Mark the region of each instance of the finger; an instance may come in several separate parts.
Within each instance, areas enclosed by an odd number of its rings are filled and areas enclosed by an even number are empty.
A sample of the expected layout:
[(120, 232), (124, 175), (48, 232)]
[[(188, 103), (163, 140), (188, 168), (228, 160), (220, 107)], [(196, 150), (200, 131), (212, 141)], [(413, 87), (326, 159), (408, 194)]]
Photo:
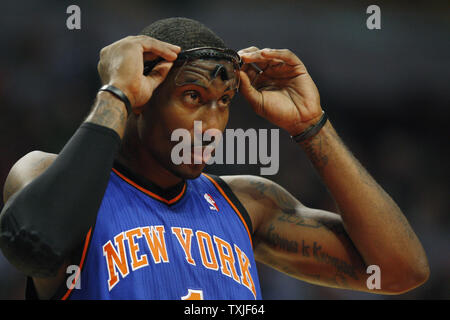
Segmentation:
[(159, 56), (152, 52), (145, 52), (143, 53), (144, 61), (149, 61), (157, 59)]
[(300, 64), (302, 64), (301, 60), (291, 51), (287, 49), (264, 49), (260, 51), (261, 56), (267, 58), (280, 60), (290, 65), (294, 66)]
[(250, 104), (255, 111), (258, 112), (262, 103), (261, 102), (262, 96), (261, 98), (261, 93), (259, 92), (253, 87), (249, 78), (245, 72), (240, 71), (240, 85), (239, 90)]
[[(251, 47), (245, 48), (238, 51), (237, 53), (241, 56), (243, 54), (250, 52), (258, 51), (260, 49), (257, 47), (253, 46)], [(244, 64), (241, 69), (242, 70), (246, 72), (252, 68), (249, 65), (249, 64), (244, 63)]]
[(257, 51), (248, 52), (244, 52), (241, 54), (240, 55), (244, 63), (263, 62), (267, 62), (271, 59), (263, 56), (262, 55), (261, 50), (257, 50)]
[(278, 59), (274, 58), (276, 59), (271, 59), (268, 65), (271, 67), (277, 67), (281, 66), (286, 63), (283, 60), (279, 59)]
[(170, 70), (173, 65), (173, 62), (164, 61), (160, 61), (145, 78), (149, 86), (151, 91), (155, 90), (166, 78)]
[(150, 46), (148, 47), (154, 46), (163, 47), (175, 52), (175, 53), (179, 53), (181, 51), (181, 47), (172, 44), (164, 41), (159, 40), (155, 38), (143, 35), (141, 35), (136, 37), (137, 40), (142, 42), (143, 46)]
[(252, 65), (247, 65), (251, 67), (245, 70), (240, 69), (242, 70), (241, 71), (245, 72), (249, 79), (250, 79), (251, 83), (259, 73), (257, 73), (257, 71), (252, 67), (250, 66)]
[(252, 52), (260, 50), (258, 47), (253, 46), (251, 47), (247, 47), (249, 48), (242, 49), (237, 52), (239, 55), (250, 52)]
[(269, 66), (270, 60), (270, 59), (265, 58), (260, 54), (260, 50), (255, 47), (252, 47), (257, 49), (257, 50), (246, 52), (241, 52), (241, 57), (244, 64), (242, 68), (243, 72), (244, 71), (248, 74), (250, 70), (253, 70), (252, 73), (256, 72), (257, 73), (261, 73)]
[(247, 72), (251, 69), (249, 64), (243, 64), (240, 69), (242, 71)]
[(142, 36), (135, 38), (135, 41), (142, 45), (143, 52), (150, 52), (155, 54), (159, 56), (168, 61), (174, 61), (177, 57), (178, 53), (182, 50), (179, 46), (176, 46), (169, 43), (165, 42), (146, 36)]
[(291, 79), (298, 76), (306, 73), (306, 70), (300, 65), (294, 66), (290, 66), (286, 64), (280, 64), (272, 66), (264, 71), (264, 75), (267, 77), (275, 79)]
[(248, 75), (250, 72), (253, 73), (259, 74), (264, 72), (269, 66), (270, 59), (265, 61), (259, 62), (252, 62), (244, 63), (242, 68)]

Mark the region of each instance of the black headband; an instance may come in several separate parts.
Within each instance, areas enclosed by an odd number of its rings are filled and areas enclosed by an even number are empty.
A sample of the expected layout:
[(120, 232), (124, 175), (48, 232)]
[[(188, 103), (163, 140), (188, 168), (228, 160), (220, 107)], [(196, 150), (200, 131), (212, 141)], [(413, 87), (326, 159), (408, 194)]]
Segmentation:
[[(236, 69), (240, 69), (242, 65), (242, 61), (239, 55), (234, 50), (226, 48), (204, 47), (200, 47), (198, 48), (194, 48), (182, 51), (179, 53), (175, 63), (183, 62), (187, 60), (202, 59), (214, 59), (218, 60), (223, 59), (228, 60), (234, 64)], [(149, 61), (144, 61), (144, 75), (148, 75), (152, 69), (156, 66), (157, 62), (158, 63), (164, 60), (160, 56), (157, 59)]]

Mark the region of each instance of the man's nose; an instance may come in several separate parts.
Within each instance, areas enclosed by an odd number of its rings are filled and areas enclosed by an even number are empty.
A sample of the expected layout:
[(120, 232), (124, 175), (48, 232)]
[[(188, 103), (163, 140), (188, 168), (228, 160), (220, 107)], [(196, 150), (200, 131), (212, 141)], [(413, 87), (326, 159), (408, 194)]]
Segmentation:
[(224, 122), (226, 122), (226, 118), (227, 114), (218, 104), (216, 100), (212, 101), (203, 109), (201, 114), (202, 128), (203, 133), (209, 129), (216, 129), (222, 131)]
[(195, 141), (202, 141), (203, 144), (207, 144), (213, 141), (217, 143), (222, 139), (218, 138), (222, 133), (222, 132), (225, 127), (228, 115), (227, 110), (225, 110), (218, 105), (217, 102), (214, 101), (209, 103), (202, 109), (200, 114), (198, 114), (194, 126), (194, 137)]

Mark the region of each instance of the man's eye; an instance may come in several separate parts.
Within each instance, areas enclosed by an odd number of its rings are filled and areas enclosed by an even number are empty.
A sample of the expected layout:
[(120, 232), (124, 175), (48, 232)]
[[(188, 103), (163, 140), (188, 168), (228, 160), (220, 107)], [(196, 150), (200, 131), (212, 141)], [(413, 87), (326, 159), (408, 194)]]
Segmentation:
[(227, 95), (223, 96), (222, 96), (220, 100), (222, 104), (226, 105), (230, 104), (231, 100), (231, 97)]
[(200, 102), (200, 95), (198, 92), (194, 91), (189, 91), (184, 94), (184, 98), (186, 102), (192, 104), (196, 104)]

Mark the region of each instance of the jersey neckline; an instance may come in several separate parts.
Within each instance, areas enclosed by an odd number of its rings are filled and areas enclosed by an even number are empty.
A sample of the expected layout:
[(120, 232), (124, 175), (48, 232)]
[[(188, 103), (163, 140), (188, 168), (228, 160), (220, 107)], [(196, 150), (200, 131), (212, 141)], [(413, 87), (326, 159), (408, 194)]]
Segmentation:
[(134, 172), (130, 169), (117, 161), (115, 161), (112, 169), (114, 173), (129, 184), (146, 194), (155, 199), (167, 204), (171, 205), (177, 202), (182, 198), (186, 191), (187, 187), (185, 179), (179, 183), (171, 187), (165, 189), (159, 186), (142, 176)]

